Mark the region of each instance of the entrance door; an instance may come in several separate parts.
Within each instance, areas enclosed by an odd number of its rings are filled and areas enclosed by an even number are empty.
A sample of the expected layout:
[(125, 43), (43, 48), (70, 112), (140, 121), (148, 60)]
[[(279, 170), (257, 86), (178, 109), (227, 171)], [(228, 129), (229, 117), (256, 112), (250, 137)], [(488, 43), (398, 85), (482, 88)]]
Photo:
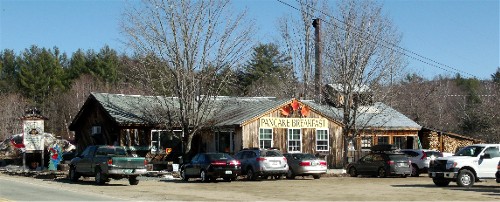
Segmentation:
[(233, 141), (234, 135), (230, 132), (218, 132), (216, 136), (216, 151), (218, 152), (229, 153), (233, 153), (234, 151)]

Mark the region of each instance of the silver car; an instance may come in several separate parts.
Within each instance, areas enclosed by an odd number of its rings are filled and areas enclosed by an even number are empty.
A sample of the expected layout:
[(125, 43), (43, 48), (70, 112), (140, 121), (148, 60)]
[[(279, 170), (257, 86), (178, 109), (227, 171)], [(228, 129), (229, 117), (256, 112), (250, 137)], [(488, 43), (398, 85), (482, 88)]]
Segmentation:
[(273, 177), (277, 179), (280, 179), (288, 172), (289, 168), (286, 159), (279, 150), (269, 149), (249, 148), (251, 149), (244, 149), (235, 154), (234, 159), (241, 161), (241, 171), (242, 175), (246, 175), (247, 180), (254, 180), (260, 176), (263, 178)]
[(297, 176), (305, 176), (312, 175), (314, 179), (320, 179), (321, 175), (327, 173), (327, 165), (326, 161), (318, 159), (318, 158), (311, 154), (303, 153), (289, 153), (284, 155), (287, 160), (288, 164), (290, 168), (286, 176), (288, 180), (289, 179), (293, 179)]

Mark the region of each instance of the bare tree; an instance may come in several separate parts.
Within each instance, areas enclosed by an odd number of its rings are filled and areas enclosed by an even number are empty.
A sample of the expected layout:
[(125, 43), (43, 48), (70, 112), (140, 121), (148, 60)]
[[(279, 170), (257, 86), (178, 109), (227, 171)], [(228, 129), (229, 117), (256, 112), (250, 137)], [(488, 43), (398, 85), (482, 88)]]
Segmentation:
[[(234, 15), (228, 0), (208, 0), (202, 1), (180, 0), (144, 0), (142, 5), (134, 7), (132, 6), (124, 13), (123, 30), (127, 38), (127, 44), (142, 58), (148, 58), (143, 60), (132, 70), (135, 80), (152, 89), (155, 94), (173, 98), (161, 101), (165, 111), (164, 123), (168, 128), (178, 127), (182, 129), (183, 135), (184, 152), (188, 153), (191, 149), (191, 144), (193, 137), (201, 127), (207, 126), (210, 114), (218, 109), (211, 107), (214, 99), (227, 83), (228, 75), (224, 75), (227, 69), (235, 68), (246, 56), (250, 50), (252, 29), (251, 24), (245, 24), (245, 12)], [(173, 102), (176, 107), (171, 107)]]
[(299, 93), (305, 98), (311, 98), (315, 95), (311, 94), (314, 88), (313, 84), (314, 66), (314, 31), (312, 25), (313, 19), (315, 18), (318, 8), (318, 0), (299, 0), (300, 6), (300, 17), (297, 19), (292, 16), (285, 16), (279, 19), (279, 27), (281, 35), (282, 44), (284, 44), (285, 50), (284, 52), (292, 59), (291, 63), (294, 69), (298, 74), (302, 84), (299, 88)]
[(388, 92), (380, 93), (381, 87), (391, 85), (393, 78), (398, 72), (402, 72), (405, 63), (403, 55), (397, 47), (400, 42), (401, 37), (390, 20), (382, 14), (382, 6), (373, 1), (340, 0), (334, 13), (338, 13), (338, 18), (333, 15), (328, 15), (327, 21), (330, 23), (324, 23), (323, 45), (324, 57), (326, 81), (330, 83), (338, 83), (341, 87), (340, 95), (343, 98), (341, 106), (343, 110), (342, 118), (343, 126), (344, 147), (343, 151), (344, 163), (347, 163), (347, 156), (348, 144), (355, 137), (358, 130), (356, 121), (357, 113), (363, 113), (358, 107), (359, 102), (356, 102), (359, 90), (368, 87), (377, 95), (389, 96), (392, 93)]

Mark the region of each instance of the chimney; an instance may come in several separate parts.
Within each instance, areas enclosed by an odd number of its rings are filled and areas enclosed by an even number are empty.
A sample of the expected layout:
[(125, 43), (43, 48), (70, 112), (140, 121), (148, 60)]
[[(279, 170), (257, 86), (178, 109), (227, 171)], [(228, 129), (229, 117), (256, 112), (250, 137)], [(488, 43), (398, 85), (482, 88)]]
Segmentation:
[(313, 19), (313, 23), (312, 24), (315, 29), (315, 73), (314, 82), (315, 88), (314, 93), (314, 97), (316, 101), (321, 102), (321, 97), (322, 90), (321, 92), (322, 82), (322, 65), (321, 54), (322, 50), (321, 46), (320, 25), (320, 20), (318, 17), (317, 19)]

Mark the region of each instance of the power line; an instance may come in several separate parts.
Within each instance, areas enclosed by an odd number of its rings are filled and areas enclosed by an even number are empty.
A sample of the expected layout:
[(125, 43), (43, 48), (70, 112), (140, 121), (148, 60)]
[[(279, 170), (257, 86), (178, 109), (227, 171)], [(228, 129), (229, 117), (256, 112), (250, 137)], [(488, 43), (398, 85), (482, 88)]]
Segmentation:
[[(376, 43), (372, 38), (383, 42), (389, 45), (383, 45), (384, 47), (389, 49), (400, 53), (411, 59), (418, 61), (433, 67), (438, 68), (445, 71), (456, 73), (461, 73), (472, 76), (472, 77), (477, 78), (476, 76), (472, 74), (455, 68), (445, 64), (441, 63), (410, 50), (406, 49), (384, 39), (379, 37), (375, 37), (371, 34), (367, 32), (368, 40), (372, 43)], [(346, 25), (350, 28), (354, 28), (359, 34), (364, 32), (358, 28), (351, 25), (335, 17), (328, 14), (323, 11), (317, 9), (306, 4), (305, 6), (335, 20), (341, 23)], [(303, 12), (294, 6), (281, 0), (276, 0), (283, 4), (300, 12)], [(322, 21), (344, 30), (344, 31), (348, 31), (346, 29), (338, 26), (328, 21), (324, 20)], [(301, 5), (304, 5), (299, 0), (294, 0)], [(305, 11), (304, 12), (312, 16), (315, 16)]]

